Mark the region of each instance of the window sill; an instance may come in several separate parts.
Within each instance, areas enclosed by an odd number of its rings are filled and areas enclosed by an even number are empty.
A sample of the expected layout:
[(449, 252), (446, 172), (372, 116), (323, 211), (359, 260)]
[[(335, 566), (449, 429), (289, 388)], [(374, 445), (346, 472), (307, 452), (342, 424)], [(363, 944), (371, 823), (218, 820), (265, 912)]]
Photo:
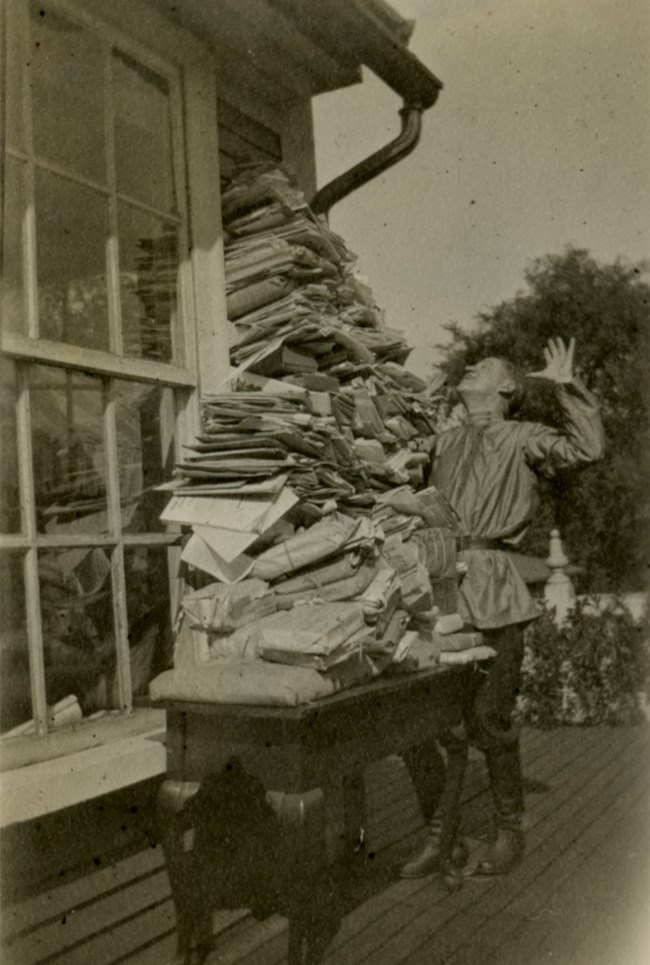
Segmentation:
[(160, 715), (160, 726), (147, 732), (129, 736), (53, 759), (36, 763), (5, 772), (0, 783), (0, 827), (36, 819), (60, 810), (109, 793), (150, 778), (164, 774), (166, 766), (164, 718)]
[(44, 736), (27, 735), (13, 738), (0, 739), (0, 772), (10, 771), (77, 753), (92, 747), (98, 747), (116, 741), (144, 734), (165, 728), (164, 711), (143, 707), (135, 709), (132, 713), (110, 712), (96, 720), (87, 719), (56, 729)]

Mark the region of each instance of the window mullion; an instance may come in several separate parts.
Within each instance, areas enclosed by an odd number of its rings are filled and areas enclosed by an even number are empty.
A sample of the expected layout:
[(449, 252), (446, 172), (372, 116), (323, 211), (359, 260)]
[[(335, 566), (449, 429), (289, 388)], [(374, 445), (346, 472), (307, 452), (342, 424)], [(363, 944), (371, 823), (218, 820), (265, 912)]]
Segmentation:
[[(177, 430), (178, 417), (176, 408), (177, 400), (177, 395), (172, 389), (166, 388), (161, 391), (159, 415), (161, 431), (161, 463), (166, 469), (179, 459), (180, 447), (179, 441), (180, 436)], [(173, 624), (180, 605), (180, 581), (179, 577), (181, 558), (181, 546), (169, 546), (167, 553), (170, 609), (170, 618)], [(166, 535), (172, 535), (176, 529), (180, 536), (180, 527), (168, 526)]]
[(124, 548), (121, 531), (122, 527), (120, 499), (117, 427), (117, 417), (114, 382), (108, 379), (104, 384), (104, 437), (106, 457), (106, 475), (109, 527), (109, 533), (117, 538), (117, 543), (110, 554), (113, 600), (113, 621), (114, 625), (120, 710), (132, 711), (132, 694), (126, 589)]
[(187, 199), (185, 193), (186, 178), (182, 119), (183, 115), (183, 103), (179, 84), (176, 79), (169, 87), (170, 95), (169, 99), (172, 145), (172, 166), (177, 209), (181, 217), (181, 223), (178, 230), (178, 240), (179, 262), (177, 275), (178, 297), (171, 333), (172, 341), (172, 357), (177, 363), (185, 364), (188, 357), (187, 332), (189, 319), (194, 318), (194, 307), (192, 301), (192, 278), (188, 259), (189, 247), (189, 238), (187, 226)]
[(32, 452), (31, 411), (27, 367), (20, 364), (17, 368), (18, 390), (17, 417), (18, 438), (22, 441), (18, 451), (18, 464), (21, 504), (22, 529), (30, 544), (24, 558), (24, 579), (27, 605), (26, 610), (32, 711), (37, 733), (41, 735), (47, 733), (47, 702), (43, 647), (43, 634), (41, 614), (38, 562), (38, 551), (36, 545), (36, 514)]
[(107, 42), (104, 46), (104, 85), (106, 112), (105, 117), (105, 128), (107, 171), (107, 182), (109, 190), (108, 210), (109, 222), (109, 235), (107, 243), (107, 274), (109, 321), (109, 343), (111, 351), (119, 356), (123, 356), (123, 346), (119, 260), (117, 190), (117, 179), (115, 165), (114, 122), (114, 107), (112, 81), (111, 47)]
[(32, 86), (30, 73), (31, 53), (31, 34), (29, 12), (29, 8), (26, 4), (16, 6), (20, 10), (19, 31), (19, 42), (21, 46), (21, 66), (24, 73), (22, 79), (22, 97), (24, 144), (28, 157), (25, 168), (23, 185), (25, 201), (22, 229), (23, 257), (23, 271), (25, 291), (25, 307), (27, 315), (27, 335), (36, 340), (39, 335), (38, 290), (36, 246), (35, 175), (34, 156)]

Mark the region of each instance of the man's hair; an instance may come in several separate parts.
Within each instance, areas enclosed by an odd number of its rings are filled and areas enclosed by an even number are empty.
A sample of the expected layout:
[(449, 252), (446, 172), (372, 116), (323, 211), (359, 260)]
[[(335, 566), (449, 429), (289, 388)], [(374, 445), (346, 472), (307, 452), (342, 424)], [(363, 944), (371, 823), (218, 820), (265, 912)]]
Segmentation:
[(507, 415), (514, 415), (520, 408), (524, 400), (524, 380), (518, 367), (508, 359), (498, 356), (499, 361), (502, 365), (507, 375), (508, 379), (512, 381), (514, 388), (511, 393), (500, 393), (507, 403)]

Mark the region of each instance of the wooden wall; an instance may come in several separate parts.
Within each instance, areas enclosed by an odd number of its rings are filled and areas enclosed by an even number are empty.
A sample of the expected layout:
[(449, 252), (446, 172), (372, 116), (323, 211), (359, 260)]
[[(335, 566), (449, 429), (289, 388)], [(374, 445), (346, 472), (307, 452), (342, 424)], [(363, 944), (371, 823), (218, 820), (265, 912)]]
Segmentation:
[(10, 826), (0, 835), (0, 859), (3, 913), (1, 962), (5, 965), (89, 965), (116, 965), (120, 963), (164, 963), (172, 958), (175, 945), (175, 915), (161, 848), (156, 837), (155, 800), (160, 777), (37, 820)]

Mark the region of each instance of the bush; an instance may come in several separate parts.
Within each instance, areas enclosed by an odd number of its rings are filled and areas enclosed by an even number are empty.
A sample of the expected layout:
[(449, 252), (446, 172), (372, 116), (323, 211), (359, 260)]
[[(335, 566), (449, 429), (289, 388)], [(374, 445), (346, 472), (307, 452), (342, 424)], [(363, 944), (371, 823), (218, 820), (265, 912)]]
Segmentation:
[(647, 616), (638, 624), (620, 601), (600, 610), (596, 599), (578, 600), (562, 627), (556, 627), (548, 610), (527, 628), (519, 711), (522, 720), (539, 727), (551, 727), (560, 724), (590, 724), (605, 723), (618, 725), (636, 723), (644, 717), (639, 701), (639, 692), (646, 692), (650, 675), (650, 637)]

